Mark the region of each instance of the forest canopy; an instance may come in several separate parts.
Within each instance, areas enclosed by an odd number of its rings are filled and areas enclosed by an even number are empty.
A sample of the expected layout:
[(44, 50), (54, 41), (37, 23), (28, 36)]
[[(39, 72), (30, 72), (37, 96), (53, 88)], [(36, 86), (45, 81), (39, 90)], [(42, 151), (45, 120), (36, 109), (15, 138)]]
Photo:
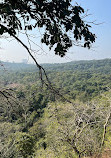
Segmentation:
[(3, 94), (0, 94), (0, 141), (0, 157), (5, 158), (10, 158), (8, 157), (17, 158), (32, 158), (30, 157), (38, 158), (42, 158), (46, 157), (57, 158), (55, 157), (62, 158), (88, 158), (86, 157), (92, 158), (92, 156), (97, 158), (101, 158), (107, 154), (111, 157), (111, 85), (111, 59), (105, 59), (103, 60), (81, 61), (77, 61), (68, 63), (60, 64), (44, 64), (42, 65), (47, 72), (49, 78), (51, 82), (55, 84), (57, 89), (60, 90), (60, 93), (73, 103), (68, 103), (68, 102), (51, 91), (45, 85), (42, 89), (40, 80), (37, 80), (39, 73), (35, 73), (36, 71), (36, 66), (34, 65), (15, 63), (3, 63), (7, 70), (5, 73), (3, 67), (0, 67), (0, 86), (10, 90), (4, 93), (7, 97), (4, 98)]

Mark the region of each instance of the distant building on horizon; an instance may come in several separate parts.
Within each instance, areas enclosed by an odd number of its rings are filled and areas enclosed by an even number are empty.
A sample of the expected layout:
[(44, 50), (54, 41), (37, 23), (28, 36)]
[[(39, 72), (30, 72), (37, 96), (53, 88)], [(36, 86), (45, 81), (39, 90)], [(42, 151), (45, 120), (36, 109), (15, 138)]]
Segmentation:
[(28, 60), (26, 59), (22, 59), (22, 63), (27, 64), (28, 62)]

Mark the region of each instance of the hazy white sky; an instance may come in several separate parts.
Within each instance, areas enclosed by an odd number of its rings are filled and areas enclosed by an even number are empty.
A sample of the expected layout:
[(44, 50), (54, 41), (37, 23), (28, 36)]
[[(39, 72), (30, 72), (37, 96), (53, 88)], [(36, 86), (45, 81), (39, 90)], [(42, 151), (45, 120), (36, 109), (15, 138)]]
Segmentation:
[[(89, 17), (90, 22), (96, 20), (96, 23), (100, 23), (104, 22), (103, 24), (99, 25), (93, 25), (93, 30), (92, 28), (93, 33), (95, 33), (97, 37), (96, 42), (91, 50), (83, 49), (85, 48), (75, 47), (76, 46), (73, 47), (69, 50), (64, 58), (60, 58), (59, 56), (54, 55), (54, 54), (53, 50), (49, 52), (48, 48), (45, 46), (40, 44), (40, 38), (32, 39), (45, 50), (43, 51), (45, 52), (41, 51), (38, 52), (39, 48), (37, 46), (33, 45), (32, 44), (32, 49), (36, 50), (35, 56), (39, 63), (51, 63), (68, 62), (74, 60), (85, 60), (96, 59), (111, 58), (111, 33), (111, 0), (77, 0), (78, 4), (79, 4), (84, 8), (87, 10), (88, 9), (89, 9), (89, 13), (93, 14)], [(30, 63), (31, 62), (32, 62), (28, 54), (22, 46), (16, 42), (17, 41), (12, 40), (9, 42), (6, 40), (2, 38), (0, 38), (0, 48), (1, 46), (0, 53), (0, 60), (2, 60), (6, 61), (6, 60), (10, 61), (21, 62), (23, 58), (24, 59), (28, 59)], [(21, 39), (26, 43), (27, 43), (26, 39), (22, 36), (21, 35)], [(32, 33), (36, 34), (36, 30)]]

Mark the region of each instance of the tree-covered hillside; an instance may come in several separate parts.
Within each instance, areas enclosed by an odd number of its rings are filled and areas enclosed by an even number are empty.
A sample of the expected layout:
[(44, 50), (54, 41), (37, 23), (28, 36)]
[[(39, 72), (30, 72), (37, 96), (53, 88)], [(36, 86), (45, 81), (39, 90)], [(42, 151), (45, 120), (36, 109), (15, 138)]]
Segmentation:
[[(42, 64), (42, 66), (48, 70), (61, 71), (73, 70), (74, 71), (89, 71), (93, 72), (91, 71), (106, 73), (111, 73), (111, 68), (110, 70), (111, 63), (111, 59), (104, 59), (102, 60), (91, 60), (87, 61), (89, 60), (74, 61), (66, 63), (62, 63), (48, 64)], [(7, 69), (5, 70), (12, 70), (10, 71), (14, 70), (16, 71), (27, 70), (32, 71), (36, 70), (36, 66), (32, 64), (17, 63), (3, 62), (2, 61), (0, 62), (2, 66), (5, 66), (3, 67)], [(1, 67), (0, 67), (1, 70), (3, 68)]]
[[(100, 93), (109, 90), (107, 89), (111, 87), (111, 59), (104, 59), (106, 60), (78, 61), (61, 64), (42, 64), (45, 69), (49, 78), (49, 79), (56, 88), (58, 88), (63, 95), (68, 94), (70, 99), (78, 99), (82, 101), (87, 101), (91, 99)], [(39, 75), (38, 70), (35, 65), (21, 64), (7, 63), (3, 63), (4, 67), (0, 68), (2, 69), (0, 78), (1, 82), (4, 86), (11, 86), (12, 83), (17, 84), (31, 86), (29, 87), (39, 85), (42, 83), (39, 79)], [(7, 71), (3, 70), (5, 68)]]
[(0, 99), (0, 157), (3, 158), (47, 158), (77, 158), (90, 157), (94, 156), (100, 158), (107, 153), (110, 158), (111, 144), (111, 90), (111, 59), (104, 59), (106, 60), (78, 61), (61, 64), (43, 64), (43, 66), (51, 83), (58, 94), (53, 90), (44, 85), (39, 78), (38, 70), (35, 65), (20, 64), (14, 63), (4, 63), (0, 68), (0, 84), (1, 88)]

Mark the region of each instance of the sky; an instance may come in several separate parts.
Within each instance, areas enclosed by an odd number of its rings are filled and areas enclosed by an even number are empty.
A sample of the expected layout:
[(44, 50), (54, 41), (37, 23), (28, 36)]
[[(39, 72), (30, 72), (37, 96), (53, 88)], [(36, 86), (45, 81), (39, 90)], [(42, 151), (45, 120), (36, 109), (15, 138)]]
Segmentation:
[[(39, 63), (60, 63), (73, 61), (78, 60), (91, 60), (95, 59), (95, 60), (107, 58), (111, 58), (111, 11), (111, 0), (76, 0), (76, 2), (80, 5), (86, 10), (88, 9), (90, 15), (87, 20), (90, 21), (95, 21), (96, 24), (100, 24), (98, 25), (92, 25), (92, 27), (91, 31), (96, 34), (97, 38), (96, 41), (93, 45), (93, 46), (89, 51), (88, 49), (74, 46), (69, 50), (64, 58), (62, 58), (56, 55), (54, 55), (54, 51), (53, 50), (49, 51), (49, 50), (45, 45), (41, 45), (40, 41), (40, 37), (38, 37), (38, 33), (36, 37), (36, 38), (33, 39), (35, 42), (43, 48), (44, 49), (40, 51), (38, 47), (33, 44), (32, 45), (32, 49), (36, 50), (34, 55)], [(22, 62), (22, 59), (27, 59), (28, 61), (28, 63), (33, 63), (33, 62), (28, 54), (24, 48), (14, 40), (10, 39), (8, 39), (0, 38), (0, 60), (6, 61), (17, 62)], [(27, 42), (23, 35), (22, 37), (21, 35), (21, 39), (27, 44)], [(74, 5), (75, 0), (73, 0), (72, 2)], [(36, 32), (33, 32), (33, 34), (36, 34)]]

